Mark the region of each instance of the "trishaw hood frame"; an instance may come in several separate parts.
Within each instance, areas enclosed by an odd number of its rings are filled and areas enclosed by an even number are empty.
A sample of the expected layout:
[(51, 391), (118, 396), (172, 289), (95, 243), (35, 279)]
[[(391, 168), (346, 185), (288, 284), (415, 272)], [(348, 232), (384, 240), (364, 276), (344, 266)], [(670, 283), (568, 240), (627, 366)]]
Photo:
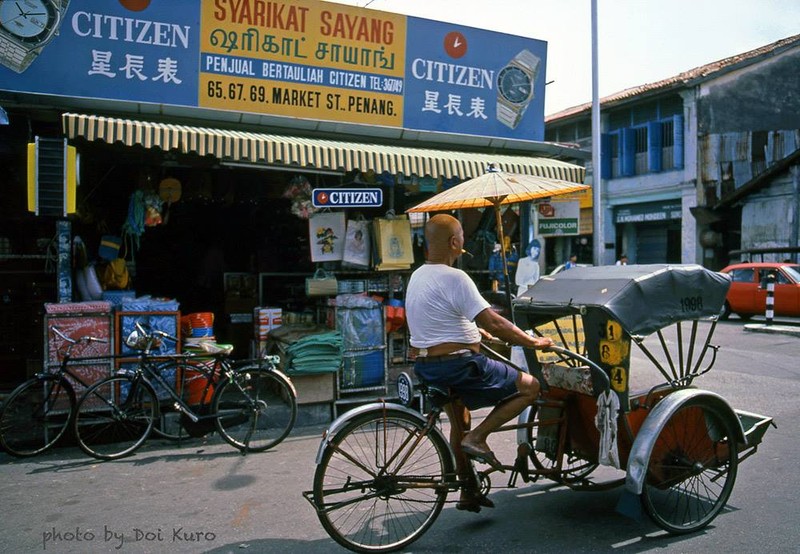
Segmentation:
[(577, 267), (541, 279), (513, 302), (515, 312), (524, 311), (535, 319), (537, 315), (548, 316), (576, 313), (585, 308), (601, 308), (620, 324), (630, 336), (646, 336), (678, 321), (711, 318), (719, 315), (731, 282), (730, 276), (709, 270), (699, 265), (650, 264), (644, 265)]

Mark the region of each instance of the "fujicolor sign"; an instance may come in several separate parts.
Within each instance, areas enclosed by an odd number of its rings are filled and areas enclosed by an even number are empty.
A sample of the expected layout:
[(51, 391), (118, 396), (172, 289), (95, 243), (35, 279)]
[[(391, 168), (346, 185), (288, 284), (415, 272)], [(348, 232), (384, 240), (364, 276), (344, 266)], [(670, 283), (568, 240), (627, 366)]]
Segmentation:
[(383, 205), (383, 193), (381, 189), (337, 189), (313, 189), (312, 194), (312, 203), (314, 207), (321, 208), (338, 208), (379, 207)]
[[(194, 107), (302, 119), (527, 140), (543, 140), (546, 43), (533, 39), (317, 0), (23, 0), (0, 2), (0, 89), (62, 96)], [(24, 11), (42, 6), (35, 14)]]

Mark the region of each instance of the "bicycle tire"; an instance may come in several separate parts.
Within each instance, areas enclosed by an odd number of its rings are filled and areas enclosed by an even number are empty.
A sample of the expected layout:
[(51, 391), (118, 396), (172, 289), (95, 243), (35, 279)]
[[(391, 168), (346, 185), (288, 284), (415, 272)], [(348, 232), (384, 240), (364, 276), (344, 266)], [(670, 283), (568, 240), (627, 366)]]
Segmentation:
[(55, 374), (35, 376), (19, 386), (9, 395), (0, 412), (0, 444), (7, 453), (16, 457), (30, 457), (41, 453), (50, 448), (65, 434), (74, 412), (76, 401), (74, 389), (66, 378)]
[(158, 411), (158, 401), (153, 387), (144, 379), (133, 379), (125, 375), (115, 375), (98, 382), (91, 386), (79, 401), (75, 415), (73, 427), (79, 447), (87, 454), (100, 460), (111, 460), (120, 458), (131, 454), (143, 444), (152, 430)]
[[(355, 417), (331, 438), (315, 471), (313, 494), (318, 517), (324, 529), (341, 546), (357, 552), (390, 552), (404, 548), (421, 537), (434, 522), (442, 511), (450, 486), (448, 480), (454, 476), (452, 456), (449, 445), (435, 432), (427, 433), (410, 453), (409, 446), (424, 428), (423, 422), (399, 410), (379, 409)], [(385, 467), (401, 460), (399, 467)]]
[(724, 507), (732, 491), (737, 474), (738, 458), (736, 431), (731, 417), (726, 417), (719, 409), (700, 398), (688, 401), (671, 416), (656, 438), (648, 464), (647, 475), (641, 497), (643, 508), (658, 526), (672, 534), (684, 534), (697, 531), (708, 525)]
[(230, 377), (221, 382), (213, 397), (212, 412), (218, 416), (215, 420), (217, 429), (224, 440), (236, 448), (245, 452), (261, 452), (276, 446), (288, 436), (294, 425), (297, 415), (297, 403), (294, 389), (286, 377), (277, 372), (257, 367), (243, 367), (236, 370)]

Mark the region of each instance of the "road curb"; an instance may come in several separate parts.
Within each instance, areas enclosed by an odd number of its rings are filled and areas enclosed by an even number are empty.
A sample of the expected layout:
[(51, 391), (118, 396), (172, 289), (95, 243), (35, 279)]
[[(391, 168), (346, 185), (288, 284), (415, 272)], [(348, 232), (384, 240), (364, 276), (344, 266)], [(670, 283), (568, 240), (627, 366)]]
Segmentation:
[(800, 337), (800, 326), (773, 325), (759, 324), (744, 324), (744, 330), (750, 332), (780, 334)]

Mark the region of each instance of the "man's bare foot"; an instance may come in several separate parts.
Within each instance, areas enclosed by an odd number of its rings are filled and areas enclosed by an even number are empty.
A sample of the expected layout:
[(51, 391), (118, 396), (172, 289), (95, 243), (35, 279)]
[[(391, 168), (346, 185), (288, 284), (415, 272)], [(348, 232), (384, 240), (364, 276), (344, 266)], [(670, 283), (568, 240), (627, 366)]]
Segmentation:
[(496, 470), (503, 472), (505, 471), (503, 467), (490, 448), (486, 444), (480, 445), (472, 444), (465, 439), (461, 444), (461, 449), (464, 453), (466, 455), (489, 465)]

